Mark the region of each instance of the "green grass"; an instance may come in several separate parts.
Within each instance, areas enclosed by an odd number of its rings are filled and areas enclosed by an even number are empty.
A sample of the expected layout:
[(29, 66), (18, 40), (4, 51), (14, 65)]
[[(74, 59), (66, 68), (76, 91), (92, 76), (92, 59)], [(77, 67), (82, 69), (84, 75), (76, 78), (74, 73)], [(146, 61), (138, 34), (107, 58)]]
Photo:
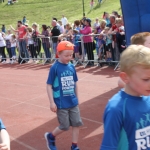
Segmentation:
[[(18, 20), (22, 20), (23, 16), (26, 16), (27, 20), (29, 20), (29, 24), (30, 26), (33, 22), (37, 22), (40, 25), (44, 24), (49, 25), (51, 21), (52, 17), (57, 17), (55, 18), (61, 19), (63, 13), (66, 16), (71, 23), (76, 19), (81, 19), (83, 14), (82, 7), (82, 0), (19, 0), (19, 2), (12, 5), (7, 5), (7, 0), (5, 0), (5, 3), (0, 3), (0, 25), (5, 24), (7, 29), (8, 28), (10, 24), (14, 26), (16, 26), (17, 19)], [(97, 0), (95, 0), (95, 4), (94, 8), (91, 12), (90, 9), (90, 0), (84, 0), (85, 6), (85, 12), (86, 16), (90, 18), (94, 21), (96, 17), (102, 19), (103, 12), (105, 11), (110, 13), (114, 10), (121, 12), (120, 11), (120, 4), (119, 0), (103, 0), (103, 3), (100, 5), (97, 4)]]

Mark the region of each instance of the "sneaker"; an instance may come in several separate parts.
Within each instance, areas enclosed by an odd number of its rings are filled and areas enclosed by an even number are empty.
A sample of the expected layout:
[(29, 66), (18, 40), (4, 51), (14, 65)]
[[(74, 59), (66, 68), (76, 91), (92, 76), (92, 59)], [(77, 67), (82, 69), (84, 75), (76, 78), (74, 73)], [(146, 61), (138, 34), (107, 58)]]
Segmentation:
[(74, 149), (71, 145), (71, 150), (80, 150), (79, 147), (75, 147)]
[(55, 145), (55, 140), (51, 140), (49, 137), (49, 134), (51, 133), (46, 132), (45, 135), (44, 134), (47, 144), (47, 146), (48, 150), (57, 150), (56, 146)]
[(6, 63), (5, 59), (3, 62), (2, 60), (2, 64), (6, 64)]

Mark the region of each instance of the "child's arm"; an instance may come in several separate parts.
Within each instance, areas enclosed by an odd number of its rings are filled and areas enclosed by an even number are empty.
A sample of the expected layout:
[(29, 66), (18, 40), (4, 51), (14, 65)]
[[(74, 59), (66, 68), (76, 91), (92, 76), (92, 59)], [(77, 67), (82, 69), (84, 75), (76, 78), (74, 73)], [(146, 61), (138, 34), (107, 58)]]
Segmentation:
[(47, 93), (49, 98), (50, 104), (50, 108), (52, 112), (56, 112), (57, 111), (57, 107), (55, 103), (54, 102), (53, 96), (52, 85), (48, 84), (47, 85)]
[(10, 150), (10, 139), (8, 133), (5, 129), (2, 129), (0, 132), (0, 139), (2, 143), (0, 143), (0, 150)]
[(75, 92), (77, 99), (79, 98), (78, 95), (78, 85), (76, 81), (75, 85), (76, 84)]

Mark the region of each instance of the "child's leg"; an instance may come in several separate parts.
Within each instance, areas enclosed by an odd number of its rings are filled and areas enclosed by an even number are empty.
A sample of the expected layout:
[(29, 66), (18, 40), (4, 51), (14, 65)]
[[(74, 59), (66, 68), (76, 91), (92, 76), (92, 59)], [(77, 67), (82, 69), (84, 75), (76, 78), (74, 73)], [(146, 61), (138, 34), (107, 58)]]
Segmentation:
[(54, 137), (55, 137), (65, 131), (59, 129), (59, 127), (57, 127), (51, 132)]
[(78, 143), (79, 131), (79, 127), (72, 127), (72, 143)]

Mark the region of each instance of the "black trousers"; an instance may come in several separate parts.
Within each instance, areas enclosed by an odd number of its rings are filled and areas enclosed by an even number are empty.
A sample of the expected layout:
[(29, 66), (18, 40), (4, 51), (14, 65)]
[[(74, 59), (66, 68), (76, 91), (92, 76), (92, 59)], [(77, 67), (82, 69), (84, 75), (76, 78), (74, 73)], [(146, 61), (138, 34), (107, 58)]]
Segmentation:
[(93, 42), (87, 42), (89, 43), (84, 43), (84, 46), (87, 53), (87, 56), (88, 60), (94, 60), (94, 52), (93, 54), (94, 47)]
[(4, 47), (0, 47), (0, 53), (2, 56), (2, 61), (4, 61), (5, 60), (6, 62), (6, 58), (5, 49), (5, 45)]
[(37, 58), (37, 55), (36, 50), (34, 46), (34, 44), (29, 44), (29, 49), (31, 53), (31, 57), (33, 58)]

